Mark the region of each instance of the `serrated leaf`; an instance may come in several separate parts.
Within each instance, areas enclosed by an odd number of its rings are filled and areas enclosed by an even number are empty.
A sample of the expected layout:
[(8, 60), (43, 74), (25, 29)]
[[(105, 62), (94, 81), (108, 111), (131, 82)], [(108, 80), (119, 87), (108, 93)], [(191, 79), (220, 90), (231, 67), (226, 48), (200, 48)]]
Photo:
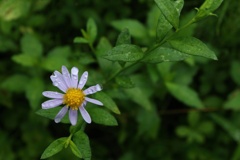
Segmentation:
[(118, 61), (129, 62), (133, 62), (138, 60), (142, 58), (143, 56), (143, 52), (140, 47), (136, 46), (137, 45), (125, 44), (121, 44), (123, 45), (119, 45), (113, 48), (109, 51), (108, 52), (104, 57), (105, 58), (112, 61)]
[(27, 54), (17, 54), (19, 55), (14, 55), (12, 58), (12, 60), (19, 64), (24, 65), (22, 66), (30, 67), (35, 65), (38, 61), (39, 60), (35, 57), (31, 55)]
[(116, 83), (120, 86), (124, 88), (133, 88), (134, 86), (134, 84), (130, 78), (126, 76), (120, 76), (116, 77)]
[(14, 74), (16, 75), (13, 75), (4, 80), (1, 84), (1, 88), (5, 89), (9, 91), (16, 92), (20, 92), (25, 91), (27, 85), (26, 81), (27, 83), (29, 80), (29, 78), (27, 76), (18, 74)]
[(89, 18), (87, 22), (87, 31), (89, 38), (89, 42), (92, 43), (94, 42), (97, 36), (97, 27), (95, 21), (91, 18)]
[(133, 37), (140, 38), (146, 38), (147, 34), (147, 30), (143, 24), (138, 21), (134, 19), (124, 19), (120, 20), (112, 21), (111, 24), (113, 27), (121, 31), (125, 28), (128, 28), (129, 30), (129, 31)]
[(126, 44), (131, 44), (131, 36), (128, 29), (126, 28), (124, 28), (118, 36), (117, 42), (116, 43), (116, 47), (117, 45)]
[(75, 37), (73, 41), (75, 43), (88, 43), (88, 40), (82, 37)]
[(212, 60), (217, 60), (217, 58), (214, 52), (207, 47), (203, 42), (196, 38), (192, 37), (178, 37), (180, 38), (172, 39), (168, 41), (171, 46), (175, 49), (181, 52), (192, 55), (197, 56), (201, 56), (207, 58), (214, 59)]
[[(41, 109), (37, 111), (36, 110), (36, 114), (37, 114), (44, 117), (54, 120), (55, 117), (62, 107), (54, 107), (56, 108), (46, 109)], [(69, 121), (68, 114), (67, 114), (62, 118), (61, 123), (70, 123)]]
[(170, 83), (166, 83), (166, 85), (170, 93), (177, 99), (187, 105), (193, 107), (199, 108), (203, 108), (203, 106), (204, 106), (197, 93), (197, 92), (187, 86), (180, 85), (172, 83), (168, 82)]
[(107, 111), (101, 108), (95, 107), (91, 107), (93, 108), (87, 108), (87, 110), (89, 113), (92, 119), (92, 121), (98, 124), (100, 124), (110, 126), (116, 126), (118, 125), (117, 121), (113, 115), (112, 115)]
[(170, 0), (154, 0), (157, 5), (164, 16), (169, 23), (176, 29), (178, 29), (179, 23), (179, 18), (180, 14), (179, 13), (175, 7), (172, 1)]
[(99, 92), (95, 94), (94, 93), (94, 97), (100, 101), (104, 104), (104, 107), (108, 108), (108, 109), (117, 114), (120, 114), (120, 112), (116, 104), (112, 99), (112, 98), (105, 93), (103, 92)]
[(33, 78), (35, 79), (30, 80), (30, 83), (29, 81), (26, 89), (26, 96), (30, 103), (30, 105), (32, 109), (36, 109), (40, 105), (40, 101), (42, 98), (42, 96), (41, 96), (44, 89), (44, 85), (42, 80), (38, 78)]
[(152, 105), (149, 99), (145, 93), (144, 94), (144, 90), (136, 87), (134, 88), (126, 89), (124, 90), (126, 94), (127, 95), (128, 95), (131, 100), (138, 104), (142, 107), (148, 110), (151, 110), (152, 109)]
[(72, 151), (74, 155), (75, 155), (79, 158), (83, 158), (81, 153), (76, 144), (75, 144), (71, 139), (69, 144)]
[(82, 131), (81, 130), (77, 132), (73, 135), (73, 141), (76, 145), (78, 149), (81, 153), (82, 154), (82, 158), (84, 158), (84, 160), (91, 160), (91, 149), (88, 136)]
[(30, 55), (34, 57), (39, 57), (41, 56), (43, 51), (42, 44), (40, 42), (34, 35), (30, 34), (26, 34), (22, 37), (21, 42), (21, 47), (22, 53)]
[(50, 157), (61, 151), (64, 147), (65, 143), (66, 142), (68, 138), (67, 137), (64, 137), (60, 138), (52, 142), (45, 150), (41, 156), (41, 159), (45, 159)]
[(67, 58), (71, 53), (70, 47), (66, 46), (62, 47), (57, 47), (51, 50), (46, 57), (42, 64), (42, 67), (48, 70), (52, 71), (53, 70), (57, 70), (55, 69), (61, 68), (61, 67), (63, 64), (67, 66), (68, 66), (69, 62), (68, 62)]
[(142, 61), (142, 62), (151, 63), (158, 63), (172, 61), (180, 61), (185, 59), (190, 56), (185, 54), (174, 49), (163, 47), (159, 47), (155, 49), (148, 54), (150, 55), (145, 56), (143, 60)]

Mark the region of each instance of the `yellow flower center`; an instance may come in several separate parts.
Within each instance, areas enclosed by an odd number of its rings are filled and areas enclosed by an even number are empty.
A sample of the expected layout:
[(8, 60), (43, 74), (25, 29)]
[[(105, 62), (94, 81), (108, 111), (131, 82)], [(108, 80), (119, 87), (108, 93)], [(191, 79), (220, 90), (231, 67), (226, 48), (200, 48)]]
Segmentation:
[(66, 93), (63, 98), (63, 103), (67, 105), (69, 107), (71, 107), (71, 109), (76, 110), (79, 108), (84, 101), (85, 97), (85, 95), (81, 89), (71, 88), (69, 88), (66, 92)]

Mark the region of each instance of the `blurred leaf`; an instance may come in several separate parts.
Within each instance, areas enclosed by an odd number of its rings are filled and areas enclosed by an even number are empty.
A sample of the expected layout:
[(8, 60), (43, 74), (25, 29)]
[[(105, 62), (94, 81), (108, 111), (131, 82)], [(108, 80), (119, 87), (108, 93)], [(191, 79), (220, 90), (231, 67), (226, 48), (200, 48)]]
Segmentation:
[(45, 59), (42, 64), (42, 67), (50, 71), (55, 70), (59, 68), (61, 68), (61, 67), (63, 64), (67, 66), (69, 65), (68, 59), (67, 59), (68, 57), (71, 53), (70, 47), (66, 46), (64, 47), (57, 47), (50, 51)]
[(94, 94), (94, 97), (103, 103), (105, 107), (109, 109), (113, 112), (117, 114), (120, 114), (120, 112), (116, 104), (111, 97), (106, 94), (107, 93), (101, 92), (97, 92), (99, 93)]
[(217, 60), (217, 58), (214, 52), (209, 49), (203, 42), (196, 38), (192, 37), (179, 37), (181, 38), (172, 39), (168, 41), (173, 48), (181, 52), (192, 55), (197, 56), (201, 56), (207, 58), (214, 59), (212, 60)]
[(31, 5), (31, 1), (27, 0), (4, 0), (0, 2), (0, 17), (7, 21), (15, 20), (16, 19), (21, 17), (22, 16), (26, 15), (26, 14), (29, 10)]
[(187, 137), (187, 136), (189, 133), (189, 128), (185, 126), (178, 126), (176, 130), (176, 134), (180, 137)]
[(124, 88), (133, 88), (134, 86), (134, 84), (130, 78), (126, 76), (120, 76), (116, 77), (116, 83), (120, 86)]
[(75, 37), (73, 41), (75, 43), (88, 43), (88, 40), (82, 37)]
[(95, 40), (97, 36), (97, 27), (95, 21), (91, 18), (89, 18), (87, 22), (87, 31), (89, 38), (89, 42), (92, 44)]
[(200, 123), (198, 127), (199, 131), (204, 134), (208, 134), (206, 135), (213, 133), (214, 133), (214, 126), (212, 121), (204, 121)]
[(128, 29), (126, 28), (124, 28), (118, 36), (117, 43), (116, 41), (116, 46), (124, 44), (131, 44), (131, 36)]
[(143, 51), (138, 46), (134, 45), (126, 44), (121, 44), (123, 45), (119, 45), (113, 48), (109, 51), (108, 52), (104, 57), (105, 58), (112, 61), (118, 61), (129, 62), (133, 62), (138, 60), (142, 58), (143, 56)]
[(91, 160), (91, 149), (89, 139), (87, 135), (88, 134), (86, 134), (82, 131), (81, 130), (77, 132), (73, 135), (73, 141), (76, 145), (78, 149), (81, 153), (82, 154), (82, 158), (84, 158), (84, 160)]
[(174, 3), (170, 0), (155, 0), (155, 2), (166, 19), (175, 29), (178, 29), (179, 23), (179, 15), (180, 15), (179, 13), (173, 4)]
[(229, 97), (227, 101), (225, 102), (224, 107), (225, 109), (240, 110), (240, 92), (238, 92)]
[(21, 47), (22, 53), (29, 55), (30, 55), (37, 58), (41, 56), (43, 51), (43, 48), (41, 43), (40, 42), (34, 35), (30, 34), (26, 34), (22, 37), (21, 42)]
[(236, 142), (239, 142), (240, 140), (240, 131), (239, 127), (234, 125), (231, 120), (225, 118), (221, 116), (216, 114), (212, 114), (211, 117), (214, 121), (226, 131)]
[(239, 79), (240, 71), (240, 62), (235, 60), (236, 61), (232, 61), (231, 63), (231, 67), (230, 72), (232, 80), (237, 84), (240, 85), (240, 77)]
[(169, 82), (167, 83), (166, 84), (166, 85), (170, 93), (177, 99), (187, 105), (193, 107), (199, 108), (203, 108), (204, 105), (203, 104), (198, 95), (196, 91), (193, 90), (187, 86), (186, 86), (175, 84)]
[(129, 30), (129, 31), (133, 37), (140, 38), (146, 38), (147, 34), (147, 30), (143, 24), (136, 20), (132, 19), (124, 19), (120, 20), (116, 20), (111, 22), (111, 25), (115, 28), (121, 31), (126, 28), (130, 29)]
[(157, 137), (159, 128), (160, 120), (159, 116), (157, 115), (157, 111), (154, 109), (150, 110), (140, 109), (137, 115), (138, 129), (138, 134), (141, 135), (148, 136), (153, 139)]
[(63, 149), (66, 142), (68, 138), (67, 137), (63, 137), (61, 138), (60, 138), (52, 142), (45, 150), (41, 156), (41, 159), (45, 159), (50, 157), (61, 151)]
[(38, 61), (39, 60), (35, 57), (31, 55), (27, 54), (17, 54), (19, 55), (14, 55), (12, 58), (13, 62), (14, 60), (15, 62), (27, 67), (30, 67), (35, 65)]
[(40, 103), (40, 101), (42, 98), (42, 93), (44, 89), (44, 84), (42, 80), (38, 78), (33, 78), (35, 79), (31, 79), (27, 86), (26, 91), (26, 96), (30, 103), (31, 108), (34, 110), (38, 107), (39, 107)]
[[(54, 107), (56, 108), (46, 109), (41, 109), (37, 111), (36, 110), (36, 114), (37, 114), (44, 117), (54, 120), (54, 119), (62, 107)], [(67, 114), (62, 118), (61, 122), (64, 123), (70, 123), (69, 119), (68, 118), (68, 114)]]
[(126, 89), (124, 90), (127, 96), (128, 95), (130, 99), (131, 100), (138, 104), (142, 107), (146, 109), (146, 110), (150, 110), (152, 109), (152, 105), (149, 98), (147, 96), (144, 91), (144, 88), (143, 90), (139, 88), (135, 87), (135, 88)]
[(200, 119), (200, 113), (196, 112), (189, 112), (188, 117), (188, 123), (189, 123), (191, 127), (196, 127), (197, 126)]
[(13, 76), (9, 77), (2, 82), (1, 87), (2, 88), (3, 88), (9, 91), (16, 92), (20, 92), (25, 91), (27, 84), (28, 86), (27, 81), (28, 83), (29, 79), (27, 76), (19, 74), (14, 74), (16, 75), (11, 75)]
[(71, 139), (69, 145), (70, 143), (70, 147), (74, 155), (75, 155), (79, 158), (83, 158), (80, 151), (76, 145)]
[(110, 126), (116, 126), (118, 125), (117, 121), (114, 116), (113, 116), (107, 111), (101, 108), (95, 107), (91, 107), (93, 108), (87, 108), (87, 110), (89, 113), (92, 119), (92, 121), (98, 124), (100, 124)]
[(172, 61), (179, 61), (183, 60), (189, 56), (185, 54), (174, 49), (163, 47), (159, 47), (157, 48), (152, 51), (146, 56), (145, 57), (142, 61), (148, 63), (158, 63)]

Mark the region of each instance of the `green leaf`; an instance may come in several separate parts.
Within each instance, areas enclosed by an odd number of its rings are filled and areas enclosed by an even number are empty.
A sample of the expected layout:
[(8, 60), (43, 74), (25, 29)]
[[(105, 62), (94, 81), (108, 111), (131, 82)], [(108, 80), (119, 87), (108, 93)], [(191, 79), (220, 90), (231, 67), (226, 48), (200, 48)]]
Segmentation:
[(124, 28), (120, 34), (119, 33), (118, 37), (116, 44), (117, 47), (117, 45), (126, 44), (131, 44), (131, 36), (128, 29), (126, 28)]
[(240, 62), (235, 60), (236, 61), (231, 62), (231, 66), (230, 73), (232, 79), (236, 84), (240, 85), (240, 77), (239, 79), (240, 71)]
[(97, 27), (95, 21), (91, 18), (89, 18), (87, 22), (87, 32), (89, 37), (87, 38), (89, 38), (89, 42), (92, 43), (94, 42), (97, 36)]
[(31, 79), (27, 86), (26, 91), (26, 96), (30, 103), (30, 105), (32, 109), (36, 109), (40, 105), (40, 101), (42, 98), (42, 93), (44, 89), (44, 84), (42, 80), (38, 78), (33, 78), (35, 79)]
[[(41, 109), (37, 111), (36, 110), (36, 114), (37, 114), (44, 117), (54, 120), (55, 117), (58, 113), (62, 107), (54, 107), (56, 108), (46, 109)], [(70, 123), (68, 116), (68, 114), (67, 114), (62, 118), (61, 122), (64, 123)]]
[(150, 55), (145, 56), (143, 60), (141, 61), (148, 63), (158, 63), (172, 61), (180, 61), (185, 59), (190, 56), (185, 54), (174, 49), (163, 47), (159, 47), (155, 49), (148, 54)]
[(120, 112), (116, 104), (112, 99), (112, 98), (105, 93), (101, 91), (102, 92), (99, 92), (95, 94), (94, 93), (94, 97), (102, 102), (106, 108), (107, 108), (113, 112), (117, 114), (120, 114)]
[(129, 30), (129, 31), (133, 37), (140, 38), (146, 38), (147, 34), (147, 30), (143, 24), (136, 20), (132, 19), (124, 19), (120, 20), (112, 21), (111, 24), (113, 27), (121, 31), (126, 28), (130, 29)]
[(236, 110), (240, 110), (240, 93), (238, 92), (230, 96), (226, 102), (225, 101), (224, 108), (229, 109)]
[(93, 107), (91, 108), (87, 108), (87, 110), (89, 113), (92, 119), (92, 121), (98, 124), (100, 124), (110, 126), (117, 126), (118, 124), (114, 116), (113, 116), (107, 111), (101, 108), (97, 107)]
[(187, 137), (188, 136), (190, 131), (189, 127), (185, 126), (179, 126), (178, 128), (177, 126), (176, 133), (179, 137)]
[(118, 61), (129, 62), (133, 62), (138, 60), (142, 58), (143, 56), (143, 51), (138, 46), (129, 44), (121, 44), (123, 45), (119, 45), (113, 48), (109, 51), (108, 52), (104, 57), (105, 58), (112, 61)]
[(67, 59), (68, 57), (71, 53), (70, 47), (69, 46), (66, 46), (62, 47), (57, 47), (50, 51), (46, 57), (42, 64), (42, 67), (50, 71), (55, 70), (59, 68), (64, 64), (64, 65), (68, 66), (69, 63)]
[(5, 0), (0, 2), (0, 17), (7, 21), (15, 20), (16, 19), (21, 17), (22, 16), (26, 15), (29, 10), (31, 6), (31, 1), (27, 0)]
[(188, 117), (188, 122), (191, 127), (197, 127), (195, 126), (199, 125), (200, 118), (200, 114), (197, 112), (189, 112)]
[(203, 42), (196, 38), (192, 37), (179, 37), (181, 38), (172, 39), (168, 41), (173, 48), (181, 52), (192, 55), (197, 56), (201, 56), (203, 57), (212, 59), (217, 60), (217, 58), (214, 52), (207, 47)]
[(151, 138), (156, 138), (158, 134), (159, 127), (160, 121), (160, 119), (158, 115), (156, 110), (154, 109), (150, 110), (140, 109), (137, 115), (138, 129), (138, 135), (145, 136), (147, 136)]
[(0, 86), (2, 86), (0, 87), (9, 91), (16, 92), (20, 92), (25, 91), (27, 84), (26, 82), (30, 81), (29, 80), (29, 78), (27, 76), (19, 74), (14, 74), (16, 75), (13, 75), (9, 77), (2, 82)]
[(116, 83), (120, 86), (124, 88), (133, 88), (134, 86), (134, 84), (130, 78), (126, 76), (120, 76), (116, 77)]
[(166, 83), (166, 85), (170, 93), (177, 99), (187, 105), (193, 107), (199, 108), (203, 108), (203, 106), (204, 106), (197, 93), (198, 92), (196, 92), (187, 86), (180, 85), (171, 83), (169, 82), (170, 83)]
[(205, 0), (205, 1), (198, 10), (197, 15), (196, 13), (195, 20), (197, 21), (204, 18), (205, 17), (211, 15), (213, 11), (214, 11), (220, 6), (223, 1), (224, 0)]
[(231, 120), (225, 118), (221, 116), (216, 114), (212, 114), (211, 117), (214, 121), (226, 131), (233, 139), (234, 140), (237, 142), (240, 142), (240, 131), (239, 126), (234, 125)]
[(172, 0), (173, 4), (178, 12), (179, 14), (179, 16), (184, 5), (184, 0), (173, 0), (173, 2)]
[(154, 0), (157, 5), (164, 16), (169, 23), (176, 29), (178, 29), (179, 23), (179, 17), (180, 15), (178, 11), (175, 7), (172, 1), (170, 0)]
[(77, 132), (73, 135), (73, 141), (82, 155), (82, 158), (84, 158), (84, 160), (91, 160), (91, 149), (89, 139), (87, 135), (88, 134), (86, 134), (82, 131), (81, 130)]
[(37, 58), (31, 55), (27, 54), (17, 54), (19, 55), (14, 55), (12, 58), (12, 60), (19, 64), (20, 64), (27, 67), (31, 67), (35, 65), (36, 63), (37, 65), (38, 60)]
[(156, 34), (157, 42), (161, 42), (165, 37), (167, 34), (172, 28), (172, 26), (166, 19), (163, 15), (164, 14), (160, 14), (158, 21), (156, 32)]
[(22, 37), (21, 42), (21, 47), (22, 53), (30, 55), (38, 58), (39, 57), (42, 55), (43, 49), (42, 44), (40, 42), (34, 35), (30, 34), (26, 34)]
[(152, 109), (152, 105), (150, 101), (148, 96), (145, 94), (144, 89), (142, 89), (135, 87), (136, 88), (125, 89), (126, 96), (127, 94), (131, 100), (138, 104), (142, 107), (146, 109), (146, 110), (150, 110)]
[(74, 155), (75, 155), (79, 158), (83, 158), (80, 151), (75, 143), (71, 140), (70, 141), (70, 147)]
[(50, 157), (61, 151), (63, 149), (66, 142), (68, 138), (67, 137), (63, 137), (61, 138), (60, 138), (52, 142), (45, 150), (41, 156), (41, 159), (45, 159)]
[(75, 43), (88, 43), (88, 40), (82, 37), (75, 37), (73, 41)]

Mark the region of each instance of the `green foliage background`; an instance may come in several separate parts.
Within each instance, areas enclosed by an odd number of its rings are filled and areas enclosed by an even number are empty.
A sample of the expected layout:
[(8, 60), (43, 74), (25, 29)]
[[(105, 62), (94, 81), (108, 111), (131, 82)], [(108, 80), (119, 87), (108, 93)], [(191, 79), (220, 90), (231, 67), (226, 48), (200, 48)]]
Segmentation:
[[(240, 90), (240, 58), (239, 54), (240, 32), (240, 5), (238, 0), (225, 0), (216, 12), (219, 17), (210, 17), (192, 25), (181, 32), (179, 36), (184, 35), (194, 36), (200, 39), (217, 54), (218, 61), (197, 57), (191, 57), (179, 62), (166, 62), (155, 64), (140, 64), (133, 67), (116, 78), (104, 84), (104, 90), (115, 102), (107, 104), (114, 107), (116, 112), (111, 115), (116, 117), (119, 125), (113, 127), (96, 124), (87, 125), (85, 132), (89, 136), (92, 153), (92, 159), (101, 160), (111, 159), (128, 160), (136, 159), (151, 160), (159, 159), (168, 160), (177, 159), (188, 160), (240, 160)], [(63, 64), (70, 68), (74, 66), (78, 67), (81, 73), (88, 69), (90, 75), (88, 85), (104, 82), (112, 68), (108, 66), (120, 67), (104, 58), (111, 48), (121, 42), (117, 42), (118, 36), (123, 29), (127, 27), (132, 37), (128, 41), (142, 47), (149, 46), (155, 42), (157, 18), (160, 13), (153, 0), (118, 0), (105, 2), (100, 0), (91, 1), (85, 0), (52, 1), (48, 0), (1, 0), (0, 5), (0, 142), (0, 159), (12, 160), (16, 159), (31, 160), (40, 158), (43, 151), (50, 143), (59, 138), (69, 136), (68, 124), (56, 124), (50, 120), (35, 113), (41, 108), (41, 103), (45, 100), (41, 93), (45, 90), (58, 90), (52, 86), (49, 76), (55, 70), (59, 70)], [(195, 7), (201, 6), (202, 0), (186, 0), (181, 13), (180, 25), (190, 19), (196, 12)], [(49, 160), (70, 159), (78, 159), (68, 148), (53, 156)], [(87, 26), (89, 18), (96, 24), (97, 28)], [(87, 40), (81, 37), (92, 32)], [(114, 114), (119, 112), (115, 104), (116, 102), (121, 114)]]

